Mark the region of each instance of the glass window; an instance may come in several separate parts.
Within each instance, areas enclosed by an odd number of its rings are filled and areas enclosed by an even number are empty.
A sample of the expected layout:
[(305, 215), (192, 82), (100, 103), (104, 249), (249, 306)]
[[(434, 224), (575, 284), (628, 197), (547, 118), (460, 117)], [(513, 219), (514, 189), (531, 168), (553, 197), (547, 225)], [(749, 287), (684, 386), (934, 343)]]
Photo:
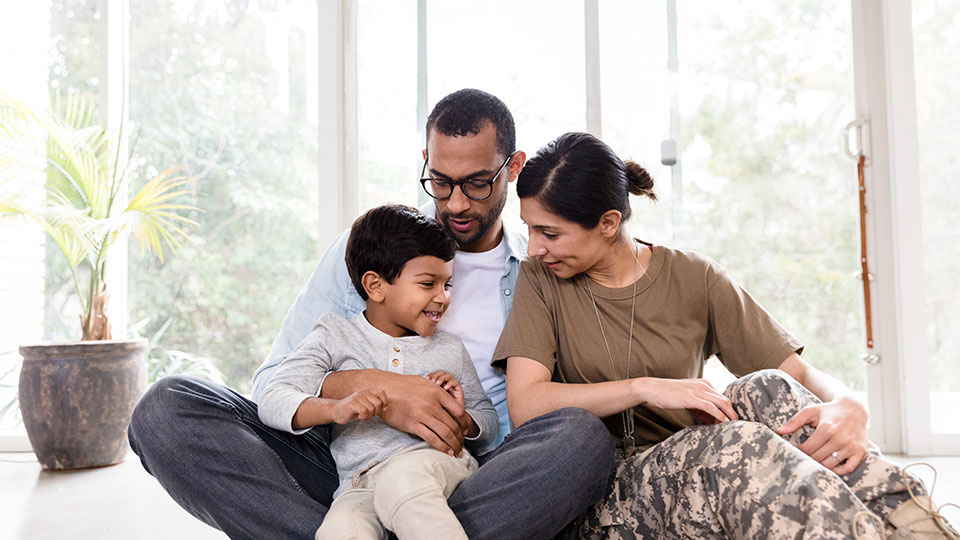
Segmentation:
[(671, 108), (676, 97), (676, 76), (667, 69), (668, 49), (668, 26), (667, 13), (662, 4), (641, 3), (625, 0), (604, 1), (600, 5), (600, 31), (602, 122), (602, 138), (621, 158), (632, 159), (642, 165), (656, 181), (656, 190), (663, 203), (651, 204), (634, 198), (631, 203), (635, 209), (630, 225), (639, 237), (664, 243), (672, 242), (671, 208), (671, 168), (661, 164), (661, 142), (670, 138), (670, 122)]
[(960, 433), (960, 418), (953, 413), (960, 407), (960, 368), (956, 358), (960, 342), (960, 292), (956, 280), (956, 269), (960, 261), (960, 216), (955, 210), (960, 197), (956, 174), (960, 167), (960, 102), (955, 89), (960, 82), (960, 6), (953, 2), (930, 0), (917, 0), (913, 4), (914, 47), (919, 155), (921, 181), (923, 245), (928, 333), (931, 429), (936, 433)]
[[(849, 6), (840, 3), (830, 7), (779, 0), (733, 10), (720, 3), (705, 1), (677, 2), (677, 72), (672, 74), (668, 67), (667, 16), (664, 6), (625, 2), (601, 3), (604, 135), (621, 155), (635, 157), (654, 175), (661, 203), (635, 202), (634, 235), (698, 252), (715, 258), (787, 328), (807, 344), (804, 358), (838, 377), (856, 390), (864, 390), (864, 368), (858, 357), (865, 347), (861, 287), (852, 276), (859, 269), (856, 165), (842, 154), (838, 133), (853, 116), (852, 44)], [(660, 141), (669, 138), (672, 129), (679, 132), (680, 168), (673, 171), (660, 165)]]
[[(52, 339), (61, 341), (80, 338), (80, 326), (77, 322), (80, 310), (67, 264), (55, 243), (49, 240), (38, 226), (22, 220), (0, 223), (0, 370), (0, 433), (23, 433), (16, 402), (20, 361), (18, 346)], [(0, 74), (0, 90), (22, 100), (37, 111), (46, 111), (51, 94), (81, 94), (95, 103), (99, 94), (101, 26), (99, 3), (95, 0), (51, 0), (12, 4), (4, 8), (4, 16), (0, 18), (0, 55), (4, 60), (4, 69)], [(34, 170), (24, 169), (3, 188), (30, 196), (43, 197), (45, 176), (41, 164)]]
[(416, 2), (385, 2), (364, 0), (358, 3), (357, 24), (357, 66), (359, 208), (361, 212), (373, 207), (390, 202), (417, 205), (420, 192), (419, 176), (423, 143), (417, 116), (417, 34), (417, 15)]
[[(64, 0), (50, 2), (51, 46), (49, 61), (49, 95), (79, 93), (98, 107), (100, 95), (102, 26), (99, 2), (92, 0)], [(77, 322), (82, 311), (68, 267), (60, 250), (54, 242), (46, 241), (45, 307), (43, 339), (53, 341), (80, 339), (80, 326)]]
[[(582, 0), (557, 0), (548, 4), (503, 0), (481, 1), (427, 1), (428, 100), (430, 108), (445, 95), (462, 88), (476, 88), (494, 94), (511, 109), (517, 128), (517, 147), (531, 157), (540, 147), (565, 132), (586, 129), (583, 6)], [(504, 216), (512, 222), (519, 222), (519, 203), (513, 183)]]
[(428, 92), (430, 107), (445, 95), (462, 88), (476, 88), (492, 93), (505, 102), (516, 120), (518, 148), (532, 155), (537, 149), (564, 132), (585, 129), (585, 88), (583, 2), (579, 0), (562, 0), (549, 3), (549, 25), (544, 4), (503, 0), (483, 1), (427, 1)]
[(182, 172), (198, 178), (192, 204), (204, 211), (193, 216), (201, 225), (190, 230), (195, 240), (184, 245), (180, 254), (160, 260), (141, 254), (131, 243), (129, 270), (131, 323), (140, 323), (142, 335), (155, 340), (152, 361), (153, 372), (165, 373), (213, 365), (230, 387), (248, 392), (250, 377), (266, 355), (286, 311), (309, 276), (318, 256), (317, 87), (317, 3), (306, 0), (261, 2), (205, 0), (183, 1), (130, 1), (130, 119), (138, 133), (136, 148), (140, 182), (168, 166), (181, 165)]

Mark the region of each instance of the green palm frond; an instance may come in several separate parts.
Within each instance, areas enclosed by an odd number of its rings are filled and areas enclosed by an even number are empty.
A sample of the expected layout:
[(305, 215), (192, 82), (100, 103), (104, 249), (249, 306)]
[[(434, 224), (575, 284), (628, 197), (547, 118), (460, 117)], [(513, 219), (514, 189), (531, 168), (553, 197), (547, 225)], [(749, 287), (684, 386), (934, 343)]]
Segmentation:
[[(74, 207), (64, 194), (52, 190), (48, 195), (47, 205), (37, 213), (41, 219), (37, 219), (61, 248), (71, 268), (75, 268), (86, 259), (93, 261), (97, 258), (96, 242), (98, 238), (104, 234), (104, 225), (101, 220), (97, 220), (90, 217), (85, 210)], [(57, 230), (55, 235), (50, 229)]]
[(47, 186), (64, 194), (78, 208), (88, 207), (93, 215), (103, 217), (107, 211), (106, 206), (109, 196), (109, 181), (113, 174), (108, 167), (110, 146), (105, 131), (98, 126), (90, 125), (93, 117), (93, 108), (76, 95), (70, 95), (65, 100), (54, 98), (49, 115), (38, 115), (25, 103), (9, 96), (0, 95), (0, 107), (4, 111), (0, 118), (0, 168), (7, 161), (24, 164), (29, 161), (37, 164), (41, 159), (46, 164)]
[(182, 196), (194, 193), (193, 189), (183, 189), (196, 181), (190, 176), (173, 176), (180, 168), (169, 168), (148, 181), (138, 193), (131, 198), (124, 213), (125, 223), (129, 224), (142, 252), (149, 251), (157, 255), (163, 261), (163, 244), (174, 253), (180, 248), (179, 238), (188, 239), (189, 235), (180, 227), (185, 224), (197, 225), (197, 222), (173, 211), (201, 211), (197, 207), (180, 204), (171, 204), (172, 201)]
[(24, 212), (22, 207), (19, 202), (19, 195), (17, 194), (5, 195), (0, 191), (0, 217), (12, 217), (22, 215)]
[[(183, 226), (198, 224), (181, 213), (200, 210), (177, 201), (192, 192), (193, 177), (175, 175), (177, 168), (167, 169), (148, 181), (124, 206), (116, 204), (117, 194), (127, 191), (132, 175), (118, 156), (119, 142), (111, 139), (103, 128), (97, 125), (97, 117), (92, 104), (75, 95), (56, 95), (52, 97), (47, 114), (38, 114), (20, 100), (0, 93), (0, 216), (23, 216), (39, 224), (62, 251), (72, 272), (84, 309), (84, 329), (91, 318), (92, 299), (104, 290), (103, 269), (108, 249), (127, 232), (132, 231), (142, 251), (150, 251), (163, 260), (164, 247), (175, 253), (183, 240), (190, 238)], [(90, 264), (90, 283), (81, 287), (76, 269), (85, 262)]]
[(103, 169), (92, 164), (105, 153), (105, 135), (101, 129), (88, 126), (75, 127), (68, 124), (53, 112), (48, 115), (37, 115), (25, 102), (0, 94), (0, 178), (18, 175), (18, 169), (35, 169), (45, 165), (48, 187), (65, 194), (76, 208), (90, 207), (95, 208), (103, 206), (102, 197), (98, 198), (98, 181)]
[(11, 102), (9, 98), (0, 94), (0, 183), (8, 182), (17, 177), (25, 170), (37, 170), (43, 167), (46, 159), (45, 146), (45, 140), (40, 126), (33, 118), (33, 114), (18, 102)]
[(109, 195), (109, 183), (110, 173), (104, 166), (104, 155), (106, 151), (105, 134), (100, 128), (85, 128), (77, 130), (70, 126), (56, 122), (48, 122), (47, 127), (47, 178), (48, 186), (65, 194), (75, 206), (88, 208), (93, 217), (104, 217), (108, 211), (106, 207)]

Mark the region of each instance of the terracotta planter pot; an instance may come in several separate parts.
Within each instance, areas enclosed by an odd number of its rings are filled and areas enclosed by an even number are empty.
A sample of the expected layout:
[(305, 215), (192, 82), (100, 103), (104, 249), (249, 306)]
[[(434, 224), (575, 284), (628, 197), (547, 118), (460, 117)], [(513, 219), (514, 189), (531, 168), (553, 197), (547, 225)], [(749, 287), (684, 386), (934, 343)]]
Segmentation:
[(19, 383), (20, 409), (30, 442), (42, 466), (47, 469), (79, 469), (120, 463), (128, 450), (126, 431), (133, 408), (146, 389), (147, 373), (145, 360), (148, 344), (146, 339), (121, 341), (97, 341), (25, 346), (19, 347), (23, 360)]

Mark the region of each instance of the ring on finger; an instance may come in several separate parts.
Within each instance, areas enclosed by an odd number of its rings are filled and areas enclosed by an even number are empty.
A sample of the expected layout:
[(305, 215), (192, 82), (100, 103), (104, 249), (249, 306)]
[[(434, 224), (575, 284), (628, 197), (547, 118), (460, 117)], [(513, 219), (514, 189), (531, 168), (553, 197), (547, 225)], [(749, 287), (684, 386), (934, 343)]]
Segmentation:
[(831, 457), (839, 461), (840, 460), (839, 455), (839, 453), (835, 451), (831, 455)]

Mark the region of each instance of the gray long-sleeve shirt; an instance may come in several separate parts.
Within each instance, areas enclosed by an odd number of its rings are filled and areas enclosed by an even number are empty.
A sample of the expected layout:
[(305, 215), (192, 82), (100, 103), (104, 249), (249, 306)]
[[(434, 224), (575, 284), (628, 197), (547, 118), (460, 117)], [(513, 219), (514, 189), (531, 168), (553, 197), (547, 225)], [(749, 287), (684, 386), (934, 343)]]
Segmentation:
[[(373, 327), (362, 313), (350, 321), (336, 314), (328, 313), (318, 319), (313, 330), (283, 362), (265, 389), (258, 406), (261, 420), (272, 428), (298, 434), (309, 431), (292, 429), (292, 418), (303, 401), (318, 394), (323, 379), (329, 372), (353, 369), (377, 369), (403, 374), (425, 375), (438, 370), (446, 371), (459, 381), (464, 393), (465, 408), (480, 429), (478, 436), (465, 442), (469, 449), (484, 449), (497, 439), (499, 424), (497, 412), (484, 392), (468, 352), (457, 336), (439, 330), (431, 337), (414, 336), (394, 338)], [(419, 438), (391, 427), (377, 417), (370, 420), (332, 426), (331, 452), (337, 465), (340, 481), (336, 496), (351, 485), (353, 474), (412, 446), (430, 446)]]

